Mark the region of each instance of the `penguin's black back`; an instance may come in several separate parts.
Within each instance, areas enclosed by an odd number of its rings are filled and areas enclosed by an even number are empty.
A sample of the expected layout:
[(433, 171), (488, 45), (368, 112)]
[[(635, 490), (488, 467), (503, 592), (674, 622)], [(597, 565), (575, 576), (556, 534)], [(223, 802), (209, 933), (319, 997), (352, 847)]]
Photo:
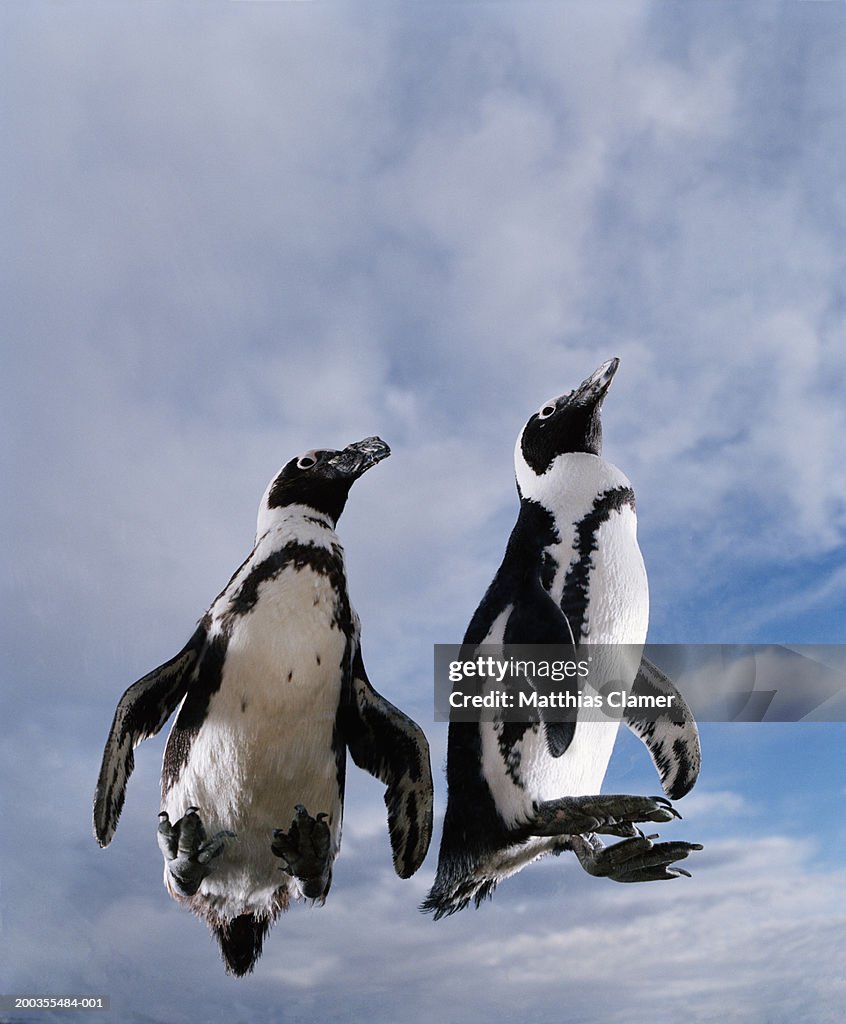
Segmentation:
[[(448, 803), (443, 826), (437, 875), (431, 891), (420, 909), (434, 912), (436, 919), (464, 908), (471, 898), (478, 904), (493, 892), (495, 881), (481, 887), (474, 880), (471, 894), (457, 901), (448, 898), (466, 879), (475, 880), (477, 865), (489, 856), (521, 839), (521, 835), (505, 825), (497, 810), (493, 796), (482, 774), (482, 753), (479, 723), (452, 721), (449, 726), (447, 767)], [(552, 604), (543, 583), (550, 583), (555, 567), (544, 557), (544, 549), (557, 542), (558, 534), (552, 514), (537, 502), (521, 500), (520, 513), (510, 536), (501, 565), (469, 623), (462, 643), (469, 653), (485, 640), (495, 619), (511, 604), (518, 613), (508, 621), (503, 642), (508, 643), (550, 643), (549, 637), (543, 635), (543, 608)], [(503, 724), (502, 743), (514, 745), (530, 726), (527, 721)]]

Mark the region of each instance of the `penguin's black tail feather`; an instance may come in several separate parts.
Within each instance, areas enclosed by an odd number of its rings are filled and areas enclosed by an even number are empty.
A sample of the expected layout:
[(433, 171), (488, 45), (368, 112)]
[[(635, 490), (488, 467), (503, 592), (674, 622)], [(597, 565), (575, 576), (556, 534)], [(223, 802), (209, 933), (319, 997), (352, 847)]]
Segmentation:
[(263, 941), (272, 923), (268, 917), (259, 918), (253, 913), (246, 913), (233, 918), (229, 922), (212, 924), (212, 930), (218, 941), (227, 973), (240, 977), (252, 972), (262, 952)]

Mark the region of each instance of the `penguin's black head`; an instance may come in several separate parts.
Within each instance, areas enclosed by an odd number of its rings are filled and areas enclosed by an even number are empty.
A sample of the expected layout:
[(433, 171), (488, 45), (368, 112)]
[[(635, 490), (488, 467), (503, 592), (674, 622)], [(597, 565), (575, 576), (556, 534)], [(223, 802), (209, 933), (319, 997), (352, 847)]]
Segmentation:
[(537, 476), (545, 473), (558, 455), (578, 452), (600, 456), (602, 447), (601, 404), (619, 365), (619, 359), (613, 358), (601, 366), (573, 391), (547, 402), (527, 421), (517, 446), (526, 463)]
[(338, 521), (353, 483), (370, 468), (390, 455), (390, 447), (375, 435), (349, 445), (343, 450), (310, 450), (289, 461), (280, 471), (268, 487), (260, 512), (260, 522), (263, 512), (296, 504), (300, 504), (329, 515), (334, 523)]

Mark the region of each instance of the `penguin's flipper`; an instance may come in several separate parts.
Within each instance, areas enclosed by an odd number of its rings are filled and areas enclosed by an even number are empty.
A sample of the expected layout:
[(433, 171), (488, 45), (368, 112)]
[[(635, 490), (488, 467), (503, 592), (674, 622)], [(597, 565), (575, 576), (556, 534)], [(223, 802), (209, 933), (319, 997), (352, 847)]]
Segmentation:
[[(562, 647), (572, 647), (575, 652), (574, 634), (567, 616), (544, 588), (538, 578), (534, 577), (528, 582), (525, 596), (517, 603), (506, 625), (504, 640), (505, 644), (537, 645), (552, 644)], [(551, 757), (559, 758), (566, 752), (575, 737), (576, 719), (548, 718), (541, 713), (544, 722), (547, 748)], [(579, 688), (577, 680), (569, 679), (562, 684), (562, 689), (576, 696)]]
[(94, 808), (94, 832), (101, 847), (107, 846), (113, 837), (124, 802), (126, 784), (134, 768), (133, 748), (145, 739), (159, 732), (187, 692), (192, 670), (206, 642), (206, 629), (201, 624), (186, 645), (176, 656), (143, 677), (127, 689), (118, 703), (105, 748), (95, 793)]
[(626, 708), (623, 720), (646, 746), (659, 774), (664, 791), (671, 799), (678, 799), (691, 790), (697, 780), (701, 763), (701, 753), (697, 725), (689, 706), (668, 677), (645, 657), (643, 657), (631, 693), (640, 696), (672, 696), (671, 708), (658, 719), (647, 718), (636, 708)]
[(345, 741), (355, 764), (386, 784), (385, 801), (388, 812), (388, 824), (395, 870), (401, 878), (411, 877), (424, 861), (431, 837), (433, 820), (433, 789), (428, 742), (419, 726), (374, 690), (367, 677), (361, 655), (358, 651), (353, 665), (352, 696), (342, 709), (342, 730)]

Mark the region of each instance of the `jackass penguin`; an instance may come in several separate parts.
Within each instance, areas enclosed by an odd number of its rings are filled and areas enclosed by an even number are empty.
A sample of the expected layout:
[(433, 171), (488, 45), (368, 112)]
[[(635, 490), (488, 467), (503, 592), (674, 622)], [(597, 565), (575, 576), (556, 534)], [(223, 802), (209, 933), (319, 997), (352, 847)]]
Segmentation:
[[(470, 658), (478, 645), (555, 644), (605, 659), (609, 679), (622, 679), (628, 691), (640, 696), (663, 696), (672, 710), (656, 721), (638, 707), (620, 713), (648, 747), (667, 795), (678, 799), (695, 784), (700, 762), (698, 734), (692, 714), (668, 678), (641, 656), (648, 623), (648, 582), (636, 537), (635, 498), (630, 482), (620, 470), (601, 458), (601, 404), (620, 362), (613, 358), (574, 390), (545, 404), (527, 421), (516, 442), (515, 461), (520, 510), (500, 567), (468, 626), (462, 649)], [(482, 721), (450, 721), (447, 760), (448, 801), (435, 881), (421, 909), (442, 918), (491, 895), (498, 882), (545, 854), (572, 850), (588, 873), (627, 882), (673, 878), (688, 872), (672, 865), (701, 846), (683, 842), (654, 843), (635, 826), (639, 822), (666, 822), (678, 816), (665, 798), (599, 794), (619, 723), (595, 713), (576, 712), (562, 721), (541, 710), (515, 722), (499, 710)], [(598, 835), (624, 837), (623, 841), (606, 848)]]
[(130, 687), (119, 701), (103, 757), (94, 803), (94, 834), (103, 848), (111, 841), (124, 801), (126, 783), (134, 767), (133, 747), (158, 732), (181, 702), (163, 757), (158, 841), (165, 860), (164, 881), (171, 896), (205, 918), (218, 941), (228, 973), (244, 975), (254, 968), (270, 925), (293, 899), (325, 900), (340, 845), (347, 749), (356, 764), (384, 782), (393, 863), (401, 878), (412, 876), (424, 859), (431, 836), (432, 784), (427, 741), (419, 727), (373, 689), (366, 675), (360, 647), (360, 623), (349, 599), (343, 550), (334, 530), (354, 481), (391, 452), (383, 440), (372, 436), (341, 450), (311, 450), (288, 462), (269, 484), (259, 509), (255, 547), (201, 620), (184, 649)]

